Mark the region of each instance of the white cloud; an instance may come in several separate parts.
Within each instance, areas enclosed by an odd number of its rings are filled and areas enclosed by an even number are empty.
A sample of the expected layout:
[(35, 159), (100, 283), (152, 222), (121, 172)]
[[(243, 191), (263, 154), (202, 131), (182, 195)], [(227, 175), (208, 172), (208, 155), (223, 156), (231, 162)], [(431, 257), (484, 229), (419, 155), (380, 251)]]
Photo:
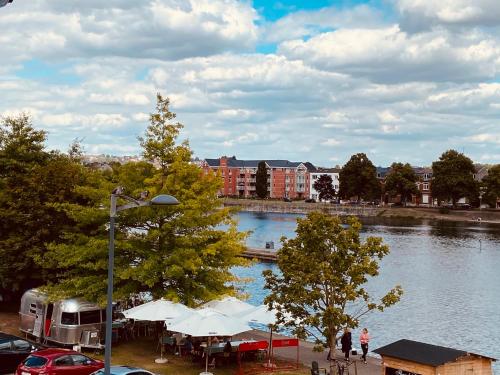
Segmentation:
[(302, 38), (306, 36), (311, 36), (320, 34), (330, 29), (365, 27), (370, 28), (380, 27), (382, 24), (382, 16), (379, 11), (366, 5), (359, 5), (352, 8), (339, 9), (334, 7), (327, 7), (316, 10), (301, 11), (293, 12), (281, 18), (274, 22), (265, 24), (262, 31), (262, 37), (265, 42), (274, 43), (292, 39)]
[(278, 52), (292, 59), (301, 60), (320, 69), (351, 74), (355, 76), (365, 76), (375, 81), (390, 82), (423, 81), (462, 81), (492, 78), (500, 71), (500, 50), (497, 40), (490, 36), (481, 34), (472, 34), (456, 35), (442, 29), (411, 35), (407, 34), (396, 25), (391, 27), (376, 29), (342, 29), (317, 35), (308, 40), (292, 40), (281, 43)]
[(329, 138), (321, 142), (322, 145), (327, 146), (338, 146), (340, 143), (341, 142), (336, 139), (332, 138)]
[(30, 1), (18, 1), (14, 6), (3, 8), (0, 17), (2, 28), (2, 36), (0, 42), (0, 55), (15, 60), (41, 57), (57, 61), (66, 57), (117, 56), (146, 58), (179, 59), (192, 56), (205, 56), (229, 50), (245, 50), (252, 48), (257, 39), (257, 29), (254, 23), (258, 15), (249, 3), (232, 0), (189, 0), (181, 2), (172, 0), (110, 1), (105, 2), (68, 0), (56, 2), (48, 0), (32, 0)]
[(438, 1), (432, 0), (394, 0), (397, 9), (402, 17), (402, 24), (407, 27), (418, 30), (438, 24), (445, 25), (476, 26), (480, 25), (485, 26), (489, 26), (500, 25), (500, 8), (497, 0), (442, 0)]

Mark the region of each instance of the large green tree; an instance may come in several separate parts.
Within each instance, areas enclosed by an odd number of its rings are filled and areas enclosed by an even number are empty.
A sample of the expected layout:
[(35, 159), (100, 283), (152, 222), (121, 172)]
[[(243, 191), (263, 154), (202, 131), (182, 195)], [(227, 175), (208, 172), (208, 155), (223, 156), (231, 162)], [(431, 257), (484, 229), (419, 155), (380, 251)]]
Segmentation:
[(258, 164), (258, 166), (256, 174), (256, 193), (259, 198), (263, 199), (267, 197), (268, 193), (267, 170), (266, 162), (261, 160)]
[(441, 155), (438, 161), (432, 162), (432, 169), (433, 173), (431, 186), (432, 196), (440, 201), (451, 201), (454, 207), (457, 204), (458, 200), (465, 197), (473, 200), (477, 200), (478, 192), (478, 185), (474, 178), (475, 169), (472, 160), (463, 154), (453, 150), (448, 150)]
[(481, 201), (488, 203), (492, 207), (496, 207), (497, 199), (500, 198), (500, 163), (491, 167), (488, 171), (488, 175), (484, 177), (482, 183), (482, 187), (484, 194)]
[(281, 273), (275, 273), (271, 270), (264, 271), (265, 287), (271, 291), (265, 301), (269, 307), (279, 309), (280, 321), (293, 328), (297, 334), (302, 335), (306, 332), (316, 338), (316, 349), (321, 350), (325, 346), (334, 351), (336, 339), (341, 329), (348, 327), (352, 328), (357, 327), (362, 316), (373, 310), (381, 311), (399, 301), (403, 291), (399, 285), (391, 290), (377, 302), (373, 301), (364, 287), (369, 278), (379, 275), (378, 261), (389, 253), (389, 249), (379, 237), (369, 237), (363, 242), (360, 238), (361, 223), (353, 216), (344, 223), (337, 217), (318, 212), (313, 212), (303, 219), (297, 219), (296, 237), (291, 239), (282, 238), (283, 247), (277, 252), (277, 263)]
[(4, 119), (0, 125), (0, 217), (0, 258), (0, 294), (5, 298), (19, 298), (21, 293), (28, 288), (39, 286), (48, 280), (53, 279), (57, 276), (37, 264), (35, 260), (46, 252), (46, 243), (61, 241), (61, 227), (71, 225), (71, 221), (64, 212), (60, 212), (55, 206), (61, 203), (75, 200), (74, 188), (81, 178), (83, 171), (81, 166), (75, 158), (55, 152), (46, 152), (45, 145), (46, 135), (44, 131), (36, 130), (33, 126), (29, 115), (21, 115)]
[(314, 189), (319, 193), (318, 196), (319, 200), (330, 200), (334, 198), (336, 193), (333, 185), (333, 181), (331, 176), (327, 174), (322, 174), (313, 184)]
[[(145, 135), (140, 140), (147, 163), (143, 162), (116, 166), (110, 180), (95, 190), (96, 198), (94, 206), (82, 212), (83, 207), (68, 207), (72, 213), (76, 213), (78, 225), (83, 224), (91, 212), (97, 215), (93, 223), (98, 225), (98, 230), (91, 235), (81, 235), (78, 229), (67, 232), (68, 243), (53, 245), (45, 261), (60, 271), (59, 283), (50, 284), (48, 289), (53, 296), (71, 295), (84, 297), (90, 300), (104, 302), (106, 293), (107, 227), (107, 211), (97, 212), (104, 195), (108, 199), (113, 186), (122, 185), (129, 196), (138, 197), (142, 191), (148, 190), (151, 196), (166, 194), (174, 195), (180, 202), (178, 206), (158, 207), (143, 207), (120, 212), (117, 219), (114, 294), (115, 299), (126, 298), (130, 293), (149, 292), (155, 298), (164, 297), (192, 305), (209, 300), (219, 295), (236, 292), (231, 285), (235, 278), (230, 271), (233, 266), (247, 264), (239, 255), (244, 249), (244, 233), (238, 233), (229, 209), (223, 207), (216, 196), (222, 182), (215, 174), (204, 174), (202, 170), (191, 162), (191, 151), (187, 142), (177, 143), (178, 134), (182, 128), (182, 124), (170, 122), (176, 117), (170, 112), (168, 100), (158, 95), (157, 111), (153, 114)], [(153, 168), (150, 163), (154, 163), (160, 168)]]
[(413, 195), (419, 194), (419, 190), (416, 184), (418, 177), (414, 171), (410, 164), (393, 163), (385, 180), (385, 191), (392, 197), (400, 196), (404, 206), (406, 206), (406, 202), (411, 199)]
[(379, 198), (381, 193), (381, 187), (376, 174), (376, 168), (364, 153), (357, 153), (359, 154), (352, 155), (349, 161), (344, 165), (339, 174), (339, 195), (344, 199), (350, 199), (354, 197), (359, 201), (360, 199), (367, 200), (373, 200)]

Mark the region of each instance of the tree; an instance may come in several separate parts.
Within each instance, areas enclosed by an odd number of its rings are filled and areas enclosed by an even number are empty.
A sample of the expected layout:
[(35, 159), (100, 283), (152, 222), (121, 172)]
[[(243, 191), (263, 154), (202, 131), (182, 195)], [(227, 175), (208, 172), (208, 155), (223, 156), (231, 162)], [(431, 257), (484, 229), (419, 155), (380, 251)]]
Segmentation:
[(314, 189), (319, 192), (319, 200), (330, 200), (334, 198), (336, 193), (333, 185), (333, 181), (331, 176), (326, 174), (322, 174), (313, 184)]
[(379, 302), (373, 302), (364, 287), (369, 277), (373, 277), (379, 274), (378, 261), (389, 253), (389, 249), (379, 237), (369, 237), (362, 243), (360, 237), (361, 224), (355, 217), (348, 218), (345, 226), (338, 217), (312, 211), (306, 218), (297, 220), (296, 238), (290, 239), (282, 238), (282, 247), (277, 254), (277, 263), (281, 273), (276, 274), (269, 270), (264, 271), (265, 287), (270, 293), (264, 302), (271, 308), (275, 308), (280, 312), (278, 316), (281, 323), (293, 328), (297, 334), (304, 336), (305, 330), (316, 338), (316, 350), (321, 350), (325, 346), (334, 351), (337, 334), (345, 327), (356, 328), (362, 316), (373, 310), (381, 311), (399, 301), (402, 294), (401, 286), (397, 286), (382, 297)]
[(256, 193), (259, 198), (263, 199), (267, 197), (268, 193), (268, 188), (267, 190), (268, 185), (267, 180), (267, 169), (265, 161), (260, 161), (258, 165), (257, 171), (256, 174)]
[(0, 294), (6, 299), (18, 299), (26, 289), (38, 286), (55, 277), (54, 273), (44, 270), (35, 260), (45, 252), (47, 243), (61, 241), (61, 228), (73, 222), (66, 215), (55, 208), (57, 204), (75, 199), (74, 188), (82, 173), (81, 166), (68, 156), (53, 152), (45, 151), (46, 132), (35, 129), (28, 115), (21, 115), (4, 119), (0, 126), (0, 214), (2, 218), (0, 226), (0, 287)]
[[(59, 282), (50, 284), (47, 289), (52, 296), (80, 296), (92, 301), (104, 303), (106, 294), (107, 226), (108, 212), (101, 210), (103, 215), (97, 212), (103, 195), (108, 201), (112, 186), (122, 185), (129, 196), (137, 197), (145, 189), (153, 196), (160, 194), (171, 194), (180, 201), (180, 205), (161, 207), (143, 207), (121, 212), (117, 220), (117, 231), (115, 235), (115, 260), (114, 299), (128, 298), (131, 293), (148, 292), (155, 298), (166, 297), (192, 306), (224, 294), (235, 294), (235, 290), (230, 283), (236, 279), (230, 271), (231, 267), (247, 264), (240, 255), (243, 250), (245, 234), (238, 232), (229, 208), (222, 207), (216, 195), (221, 185), (220, 178), (213, 174), (204, 174), (200, 168), (190, 162), (191, 152), (186, 141), (177, 146), (176, 139), (182, 125), (169, 123), (176, 116), (168, 109), (168, 100), (158, 95), (157, 113), (151, 115), (151, 123), (141, 141), (144, 156), (150, 162), (155, 161), (160, 168), (153, 168), (150, 163), (131, 163), (116, 167), (110, 181), (96, 186), (94, 207), (71, 207), (71, 211), (78, 219), (78, 226), (84, 226), (89, 219), (97, 228), (95, 232), (83, 235), (77, 226), (73, 231), (67, 231), (68, 243), (53, 245), (45, 262), (59, 271)], [(97, 214), (94, 220), (86, 213)]]
[(457, 201), (462, 198), (466, 197), (473, 200), (477, 199), (478, 193), (478, 185), (474, 179), (475, 168), (472, 160), (463, 154), (453, 150), (448, 150), (441, 155), (438, 161), (432, 162), (432, 168), (433, 174), (431, 188), (433, 197), (441, 201), (452, 201), (453, 206), (456, 206)]
[(500, 196), (500, 163), (491, 167), (488, 171), (488, 175), (484, 177), (482, 182), (482, 186), (484, 193), (482, 200), (490, 205), (490, 207), (496, 207), (497, 203), (497, 200)]
[(339, 189), (339, 195), (344, 199), (349, 199), (355, 196), (358, 201), (361, 199), (368, 200), (373, 200), (379, 198), (381, 193), (381, 189), (379, 181), (377, 179), (376, 168), (364, 153), (357, 153), (359, 154), (352, 155), (350, 159), (343, 167), (340, 172), (339, 177), (340, 182)]
[(392, 197), (399, 195), (405, 207), (407, 200), (411, 200), (412, 196), (419, 194), (419, 190), (416, 184), (418, 178), (412, 167), (408, 163), (403, 165), (402, 163), (393, 163), (385, 181), (385, 191)]

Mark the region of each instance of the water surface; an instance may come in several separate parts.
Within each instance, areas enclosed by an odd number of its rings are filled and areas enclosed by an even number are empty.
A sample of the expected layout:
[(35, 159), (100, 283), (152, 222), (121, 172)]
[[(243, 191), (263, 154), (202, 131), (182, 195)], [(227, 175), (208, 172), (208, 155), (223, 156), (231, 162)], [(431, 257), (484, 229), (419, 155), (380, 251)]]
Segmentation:
[[(405, 292), (401, 302), (383, 312), (373, 312), (361, 320), (360, 327), (368, 327), (372, 336), (370, 350), (403, 338), (456, 348), (500, 359), (499, 343), (500, 339), (500, 226), (491, 224), (424, 221), (388, 218), (370, 218), (363, 221), (362, 236), (381, 236), (390, 247), (391, 253), (382, 260), (379, 276), (369, 280), (366, 287), (373, 296), (381, 296), (396, 284), (400, 284)], [(277, 248), (281, 236), (293, 237), (298, 214), (271, 214), (239, 212), (239, 230), (254, 230), (247, 242), (250, 247), (264, 247), (266, 241), (274, 241)], [(249, 303), (260, 304), (267, 293), (261, 273), (265, 269), (277, 270), (276, 265), (260, 263), (246, 269), (236, 269), (237, 275), (252, 277), (253, 281), (245, 286), (244, 290), (250, 294)], [(360, 329), (354, 331), (353, 342), (357, 342), (360, 333)], [(498, 374), (500, 367), (497, 363), (494, 367)]]

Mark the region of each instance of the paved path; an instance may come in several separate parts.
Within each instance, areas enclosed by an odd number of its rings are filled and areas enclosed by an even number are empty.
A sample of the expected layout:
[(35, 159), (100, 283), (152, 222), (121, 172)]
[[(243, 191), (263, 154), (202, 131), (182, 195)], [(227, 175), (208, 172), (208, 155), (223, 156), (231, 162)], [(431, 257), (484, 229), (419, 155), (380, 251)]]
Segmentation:
[[(367, 357), (367, 364), (364, 364), (359, 355), (355, 356), (351, 356), (352, 363), (349, 368), (349, 375), (356, 375), (355, 368), (356, 366), (357, 375), (381, 375), (381, 369), (380, 360), (372, 357)], [(327, 355), (327, 351), (321, 352), (321, 353), (313, 351), (314, 344), (300, 340), (300, 362), (306, 366), (310, 367), (312, 361), (317, 361), (320, 368), (324, 368), (329, 369), (329, 363), (326, 359)], [(269, 340), (269, 333), (257, 330), (253, 330), (235, 336), (234, 339), (238, 338), (261, 340)], [(289, 348), (277, 348), (274, 354), (278, 357), (292, 361), (296, 360), (296, 347), (291, 347)], [(274, 338), (281, 338), (285, 339), (289, 337), (272, 333)], [(343, 358), (343, 353), (337, 350), (337, 358)]]

